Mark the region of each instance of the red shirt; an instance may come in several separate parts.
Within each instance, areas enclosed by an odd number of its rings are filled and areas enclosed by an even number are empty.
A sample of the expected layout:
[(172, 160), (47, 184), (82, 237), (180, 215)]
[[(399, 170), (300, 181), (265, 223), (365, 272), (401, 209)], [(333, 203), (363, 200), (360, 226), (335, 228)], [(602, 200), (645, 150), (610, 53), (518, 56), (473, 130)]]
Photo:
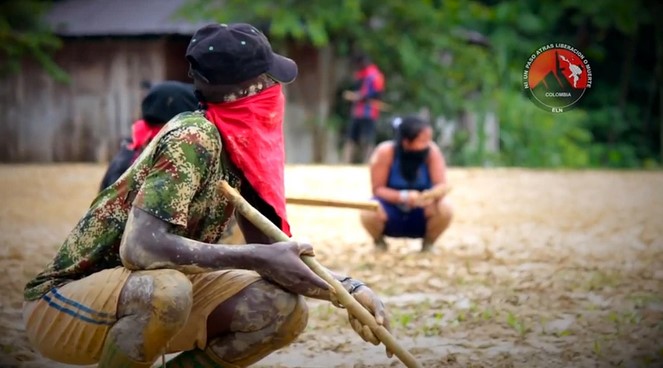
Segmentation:
[(366, 67), (355, 74), (355, 78), (359, 83), (359, 88), (358, 92), (361, 99), (354, 104), (352, 111), (352, 116), (355, 118), (368, 118), (376, 121), (379, 116), (380, 112), (376, 101), (371, 101), (371, 99), (378, 99), (383, 91), (385, 83), (384, 76), (375, 64), (371, 64)]

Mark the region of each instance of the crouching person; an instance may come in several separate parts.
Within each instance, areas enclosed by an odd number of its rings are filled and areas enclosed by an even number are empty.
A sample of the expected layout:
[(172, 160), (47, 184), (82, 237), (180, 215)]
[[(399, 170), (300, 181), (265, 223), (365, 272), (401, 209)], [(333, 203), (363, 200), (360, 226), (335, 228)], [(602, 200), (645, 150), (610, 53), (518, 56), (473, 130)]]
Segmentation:
[[(379, 211), (362, 211), (360, 222), (373, 239), (378, 250), (387, 250), (385, 236), (399, 238), (422, 238), (422, 251), (429, 251), (436, 241), (449, 226), (452, 219), (452, 209), (448, 200), (444, 196), (444, 190), (447, 184), (446, 175), (446, 165), (442, 153), (432, 140), (432, 129), (429, 123), (415, 116), (402, 118), (396, 129), (396, 139), (382, 143), (375, 149), (370, 160), (370, 174), (373, 196), (380, 202)], [(433, 196), (426, 197), (426, 190)]]
[(130, 139), (124, 140), (121, 144), (120, 149), (111, 161), (102, 179), (100, 186), (100, 191), (106, 188), (116, 181), (131, 165), (166, 123), (179, 113), (196, 110), (198, 102), (194, 94), (193, 85), (175, 81), (164, 81), (152, 87), (141, 103), (141, 110), (142, 118), (132, 123), (132, 135)]
[[(24, 317), (28, 339), (44, 357), (67, 364), (98, 364), (99, 368), (151, 367), (163, 353), (181, 352), (167, 367), (244, 367), (291, 343), (307, 325), (307, 309), (303, 296), (335, 301), (330, 287), (301, 261), (301, 255), (314, 255), (311, 245), (292, 241), (274, 243), (241, 216), (236, 217), (248, 244), (239, 247), (217, 243), (235, 208), (216, 191), (218, 182), (225, 179), (261, 212), (285, 232), (291, 234), (285, 213), (283, 126), (285, 100), (280, 85), (295, 80), (297, 65), (291, 60), (273, 53), (265, 35), (249, 24), (211, 25), (200, 28), (193, 36), (186, 55), (203, 111), (180, 114), (165, 125), (125, 174), (98, 195), (45, 269), (25, 286)], [(381, 323), (388, 327), (384, 305), (371, 289), (359, 281), (342, 275), (334, 275)], [(371, 331), (351, 317), (351, 325), (366, 341), (378, 343)]]

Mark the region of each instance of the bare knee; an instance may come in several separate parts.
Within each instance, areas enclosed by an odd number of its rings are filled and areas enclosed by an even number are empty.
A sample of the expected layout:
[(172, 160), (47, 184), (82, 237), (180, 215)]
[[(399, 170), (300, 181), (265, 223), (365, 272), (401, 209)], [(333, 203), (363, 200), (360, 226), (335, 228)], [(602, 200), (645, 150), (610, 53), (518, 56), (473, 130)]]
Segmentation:
[(378, 206), (377, 210), (371, 211), (368, 210), (360, 212), (360, 216), (363, 222), (370, 223), (383, 223), (387, 221), (387, 215), (384, 209), (380, 206)]
[(369, 228), (373, 224), (377, 222), (378, 222), (378, 220), (376, 212), (368, 211), (364, 211), (360, 212), (360, 220), (362, 224), (365, 228)]
[(383, 208), (379, 207), (377, 211), (362, 211), (360, 214), (360, 219), (363, 227), (372, 237), (376, 238), (382, 235), (386, 221), (387, 221), (387, 215)]
[(454, 213), (453, 208), (449, 202), (443, 199), (437, 203), (438, 213), (443, 223), (448, 223), (452, 220)]

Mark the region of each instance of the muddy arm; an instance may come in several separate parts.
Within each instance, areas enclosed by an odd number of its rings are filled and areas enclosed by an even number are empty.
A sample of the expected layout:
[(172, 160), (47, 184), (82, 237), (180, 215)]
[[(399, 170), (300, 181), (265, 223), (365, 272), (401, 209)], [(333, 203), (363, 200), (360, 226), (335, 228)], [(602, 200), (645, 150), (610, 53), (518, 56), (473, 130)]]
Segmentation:
[(189, 239), (170, 232), (172, 225), (136, 207), (131, 208), (120, 246), (120, 256), (123, 264), (126, 268), (134, 270), (145, 269), (170, 268), (187, 273), (200, 273), (223, 269), (255, 269), (260, 262), (261, 252), (256, 250), (262, 245), (254, 244), (248, 244), (242, 247), (235, 247), (216, 244), (209, 244)]

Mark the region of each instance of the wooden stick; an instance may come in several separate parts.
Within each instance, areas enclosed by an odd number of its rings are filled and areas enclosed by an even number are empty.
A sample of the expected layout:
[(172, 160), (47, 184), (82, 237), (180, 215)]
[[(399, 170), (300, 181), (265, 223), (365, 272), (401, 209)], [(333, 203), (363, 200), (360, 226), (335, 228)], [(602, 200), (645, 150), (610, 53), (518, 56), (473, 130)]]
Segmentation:
[(319, 199), (299, 197), (286, 197), (286, 203), (290, 204), (314, 206), (333, 207), (366, 210), (375, 211), (379, 208), (379, 202), (371, 200), (356, 200), (350, 201), (331, 199)]
[[(414, 368), (422, 367), (408, 351), (401, 347), (391, 334), (384, 326), (378, 325), (374, 317), (358, 302), (348, 293), (340, 282), (332, 277), (322, 265), (320, 265), (314, 257), (302, 256), (303, 262), (314, 272), (333, 287), (336, 291), (336, 295), (340, 303), (347, 308), (349, 312), (365, 325), (367, 325), (386, 347), (390, 351), (396, 355), (407, 367)], [(289, 237), (263, 215), (249, 204), (237, 191), (225, 181), (221, 181), (218, 187), (220, 192), (234, 205), (236, 210), (266, 235), (275, 241), (290, 241)]]
[[(392, 106), (385, 102), (381, 100), (377, 99), (370, 99), (369, 101), (375, 105), (379, 110), (384, 111), (390, 111), (392, 107)], [(343, 92), (342, 97), (346, 100), (352, 102), (356, 102), (360, 97), (358, 93), (354, 91), (347, 90)]]
[(421, 197), (422, 200), (432, 199), (436, 199), (442, 197), (446, 195), (451, 191), (451, 187), (447, 185), (446, 186), (435, 188), (433, 188), (423, 191)]

